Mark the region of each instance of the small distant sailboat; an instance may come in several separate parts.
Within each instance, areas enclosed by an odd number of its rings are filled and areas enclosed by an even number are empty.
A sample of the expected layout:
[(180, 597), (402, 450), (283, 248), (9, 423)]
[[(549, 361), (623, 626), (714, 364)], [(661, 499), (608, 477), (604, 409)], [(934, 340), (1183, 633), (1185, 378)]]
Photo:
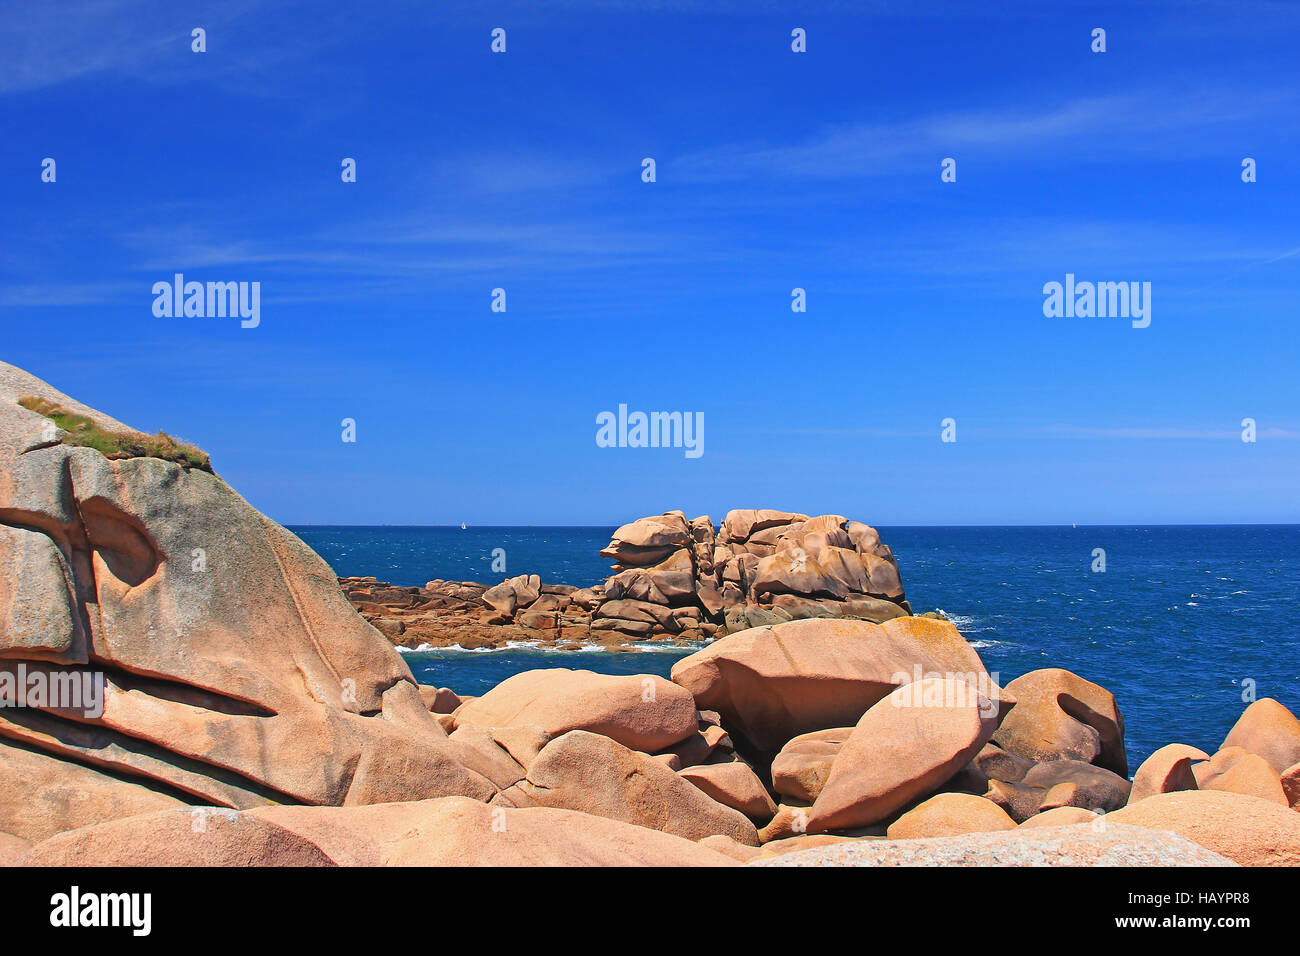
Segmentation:
[(465, 522), (463, 520), (461, 526), (461, 530), (467, 530), (467, 526)]

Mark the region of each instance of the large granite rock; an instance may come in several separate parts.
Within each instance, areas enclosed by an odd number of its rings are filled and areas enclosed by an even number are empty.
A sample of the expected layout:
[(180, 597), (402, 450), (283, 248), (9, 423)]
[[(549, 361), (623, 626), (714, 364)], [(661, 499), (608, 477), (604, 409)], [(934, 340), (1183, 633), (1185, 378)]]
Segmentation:
[[(41, 671), (103, 681), (102, 712), (42, 706), (0, 709), (0, 768), (17, 779), (29, 753), (42, 755), (41, 773), (0, 797), (0, 803), (26, 800), (47, 807), (92, 770), (105, 779), (94, 784), (97, 816), (139, 811), (160, 800), (243, 808), (272, 804), (356, 804), (462, 794), (487, 800), (495, 788), (455, 759), (405, 665), (384, 636), (363, 621), (344, 598), (329, 567), (294, 536), (259, 513), (216, 475), (154, 458), (109, 459), (95, 449), (66, 445), (50, 420), (16, 403), (24, 395), (44, 398), (85, 414), (105, 428), (126, 428), (13, 366), (0, 364), (0, 666), (16, 674)], [(83, 822), (80, 812), (36, 814), (12, 806), (4, 813), (19, 837), (44, 838), (51, 828)]]
[(1127, 759), (1124, 743), (1124, 721), (1113, 695), (1104, 688), (1063, 669), (1047, 668), (1027, 673), (1009, 683), (1006, 689), (1018, 702), (998, 729), (993, 741), (1004, 750), (1037, 761), (1073, 759), (1092, 763), (1127, 777)]
[(917, 799), (931, 794), (968, 763), (990, 739), (997, 725), (997, 706), (961, 680), (929, 678), (899, 687), (863, 715), (833, 761), (827, 781), (815, 801), (809, 821), (809, 833), (860, 827), (880, 822)]
[(672, 679), (692, 693), (699, 707), (719, 712), (728, 730), (759, 751), (775, 755), (791, 738), (816, 731), (852, 725), (871, 707), (900, 686), (929, 675), (952, 675), (971, 684), (1005, 708), (1015, 701), (994, 684), (976, 653), (950, 622), (908, 616), (881, 624), (835, 619), (806, 619), (734, 633), (673, 665)]
[(749, 765), (740, 760), (720, 763), (698, 765), (680, 770), (679, 775), (693, 784), (719, 803), (740, 811), (756, 823), (763, 824), (771, 820), (776, 811), (776, 805), (759, 777)]
[(1223, 748), (1240, 747), (1263, 758), (1280, 774), (1292, 765), (1300, 761), (1300, 721), (1289, 709), (1273, 698), (1263, 698), (1250, 704), (1225, 738)]
[(642, 518), (619, 527), (613, 534), (611, 543), (600, 553), (604, 556), (635, 566), (659, 562), (678, 549), (686, 547), (693, 542), (692, 530), (682, 512), (677, 511), (658, 516)]
[(1134, 803), (1159, 793), (1173, 792), (1199, 789), (1192, 767), (1194, 763), (1209, 760), (1209, 755), (1199, 749), (1182, 744), (1175, 743), (1159, 748), (1141, 764), (1134, 776), (1128, 802)]
[(554, 738), (576, 729), (604, 735), (631, 748), (651, 753), (673, 746), (697, 731), (698, 718), (694, 700), (686, 690), (660, 677), (649, 675), (605, 675), (589, 671), (549, 668), (522, 672), (506, 679), (484, 694), (461, 706), (454, 715), (457, 725), (466, 724), (488, 727), (535, 727)]

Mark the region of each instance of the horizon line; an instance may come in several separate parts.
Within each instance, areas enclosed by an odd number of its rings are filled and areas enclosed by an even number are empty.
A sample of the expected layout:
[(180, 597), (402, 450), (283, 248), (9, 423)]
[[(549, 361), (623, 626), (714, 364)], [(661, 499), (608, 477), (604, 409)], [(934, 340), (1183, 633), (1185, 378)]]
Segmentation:
[[(1018, 528), (1060, 528), (1065, 529), (1100, 528), (1124, 528), (1147, 529), (1174, 528), (1300, 528), (1300, 522), (1189, 522), (1144, 524), (1128, 523), (1062, 524), (883, 524), (870, 525), (875, 528), (995, 528), (999, 529)], [(611, 527), (617, 528), (629, 523), (607, 524), (478, 524), (462, 528), (456, 524), (402, 524), (398, 523), (356, 524), (325, 522), (284, 522), (283, 527), (352, 528), (444, 528), (458, 530), (468, 530), (472, 528), (527, 528), (548, 529), (563, 528), (600, 529)]]

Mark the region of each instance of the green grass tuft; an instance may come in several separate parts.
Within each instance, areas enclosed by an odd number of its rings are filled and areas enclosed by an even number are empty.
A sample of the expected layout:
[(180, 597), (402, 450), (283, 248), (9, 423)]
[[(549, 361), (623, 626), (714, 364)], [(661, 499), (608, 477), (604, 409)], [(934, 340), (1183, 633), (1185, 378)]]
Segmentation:
[(61, 429), (67, 433), (63, 440), (67, 444), (95, 449), (110, 458), (119, 459), (149, 457), (174, 462), (188, 468), (197, 468), (212, 474), (213, 470), (207, 454), (160, 431), (155, 436), (133, 431), (115, 431), (102, 428), (86, 417), (74, 413), (48, 400), (30, 396), (19, 398), (18, 404), (50, 419)]

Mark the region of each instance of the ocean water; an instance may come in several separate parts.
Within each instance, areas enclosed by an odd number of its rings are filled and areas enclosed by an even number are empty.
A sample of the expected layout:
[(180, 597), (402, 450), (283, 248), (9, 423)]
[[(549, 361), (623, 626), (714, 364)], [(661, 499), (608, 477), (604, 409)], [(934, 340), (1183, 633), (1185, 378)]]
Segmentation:
[[(1003, 683), (1028, 671), (1053, 666), (1066, 668), (1111, 690), (1124, 713), (1131, 770), (1162, 744), (1183, 742), (1214, 751), (1251, 697), (1275, 697), (1300, 715), (1300, 569), (1300, 526), (1033, 527), (881, 527), (881, 538), (895, 550), (909, 601), (917, 612), (942, 608)], [(609, 562), (598, 555), (613, 528), (433, 528), (308, 526), (292, 528), (341, 575), (373, 575), (396, 584), (417, 585), (434, 578), (496, 582), (507, 575), (492, 572), (493, 549), (504, 548), (508, 574), (537, 573), (547, 582), (589, 586), (609, 575)], [(611, 673), (667, 673), (681, 652), (547, 652), (515, 648), (501, 651), (411, 653), (405, 658), (420, 681), (476, 695), (517, 671), (540, 667), (579, 667)], [(1105, 572), (1092, 571), (1097, 548), (1105, 551)]]

